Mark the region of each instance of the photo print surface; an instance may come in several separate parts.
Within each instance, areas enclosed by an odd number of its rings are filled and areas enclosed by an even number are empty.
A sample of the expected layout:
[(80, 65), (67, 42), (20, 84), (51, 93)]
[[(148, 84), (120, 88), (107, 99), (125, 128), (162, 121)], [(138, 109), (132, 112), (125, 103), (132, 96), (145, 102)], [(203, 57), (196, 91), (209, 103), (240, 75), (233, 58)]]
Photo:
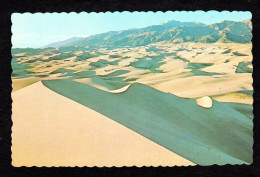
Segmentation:
[(252, 16), (250, 12), (208, 11), (170, 11), (162, 12), (52, 13), (12, 13), (12, 108), (12, 165), (17, 167), (22, 166), (56, 166), (118, 167), (127, 166), (173, 166), (243, 164), (251, 164), (253, 153), (253, 110), (252, 47)]

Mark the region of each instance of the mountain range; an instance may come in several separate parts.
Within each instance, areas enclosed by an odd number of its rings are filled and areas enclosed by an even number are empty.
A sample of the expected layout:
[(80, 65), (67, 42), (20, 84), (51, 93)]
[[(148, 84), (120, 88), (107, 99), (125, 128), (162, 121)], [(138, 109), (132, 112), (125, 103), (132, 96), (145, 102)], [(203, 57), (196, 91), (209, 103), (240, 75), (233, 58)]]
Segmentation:
[(42, 48), (53, 47), (65, 47), (72, 46), (87, 47), (85, 46), (92, 47), (134, 47), (146, 45), (158, 42), (177, 43), (193, 42), (208, 43), (222, 42), (223, 43), (250, 43), (252, 38), (252, 25), (250, 20), (240, 21), (241, 22), (229, 21), (225, 21), (208, 25), (202, 23), (194, 22), (181, 22), (172, 20), (158, 25), (154, 25), (143, 28), (136, 29), (132, 29), (120, 31), (112, 31), (100, 34), (93, 35), (84, 38), (80, 37), (76, 37), (70, 38), (66, 40), (53, 43), (47, 45)]

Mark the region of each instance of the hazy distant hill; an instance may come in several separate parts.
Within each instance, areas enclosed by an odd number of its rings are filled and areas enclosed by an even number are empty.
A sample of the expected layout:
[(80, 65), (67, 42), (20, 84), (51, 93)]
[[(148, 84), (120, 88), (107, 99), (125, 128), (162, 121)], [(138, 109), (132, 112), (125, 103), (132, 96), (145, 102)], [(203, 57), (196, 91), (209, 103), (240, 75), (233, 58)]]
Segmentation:
[(68, 45), (71, 43), (78, 41), (84, 38), (80, 37), (73, 37), (66, 40), (62, 41), (60, 41), (56, 42), (48, 44), (49, 45), (44, 46), (44, 48), (53, 47), (60, 47)]
[(86, 46), (94, 47), (107, 46), (119, 47), (122, 46), (132, 46), (130, 47), (140, 46), (163, 41), (172, 43), (193, 42), (211, 43), (218, 42), (224, 42), (247, 43), (251, 42), (252, 36), (251, 32), (252, 28), (251, 21), (247, 20), (247, 21), (236, 22), (232, 21), (225, 21), (218, 23), (207, 25), (201, 23), (191, 22), (185, 22), (171, 21), (161, 24), (138, 29), (132, 29), (121, 31), (113, 31), (100, 34), (94, 35), (84, 38), (71, 38), (67, 40), (54, 43), (50, 44), (44, 47), (46, 47), (76, 46), (75, 45), (83, 47)]

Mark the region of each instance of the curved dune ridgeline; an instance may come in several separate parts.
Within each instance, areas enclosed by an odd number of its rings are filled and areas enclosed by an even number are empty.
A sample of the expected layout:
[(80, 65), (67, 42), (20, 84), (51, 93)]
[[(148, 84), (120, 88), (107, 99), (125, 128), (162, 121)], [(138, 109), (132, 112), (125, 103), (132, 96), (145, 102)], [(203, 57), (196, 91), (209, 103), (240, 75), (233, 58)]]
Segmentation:
[(165, 93), (145, 85), (137, 83), (133, 84), (125, 91), (121, 93), (112, 93), (106, 92), (85, 84), (68, 80), (48, 80), (42, 81), (45, 86), (56, 92), (81, 104), (100, 113), (125, 126), (168, 149), (197, 164), (203, 165), (220, 164), (218, 165), (229, 164), (248, 164), (252, 162), (252, 153), (253, 139), (252, 132), (253, 124), (252, 119), (246, 116), (233, 107), (227, 104), (218, 102), (213, 100), (213, 104), (211, 108), (204, 108), (197, 105), (195, 99), (181, 98), (169, 93)]
[(13, 122), (12, 133), (12, 165), (16, 167), (26, 166), (27, 167), (35, 166), (40, 167), (76, 166), (81, 167), (85, 166), (90, 167), (110, 167), (114, 166), (119, 167), (127, 166), (128, 167), (135, 166), (139, 167), (146, 166), (182, 166), (197, 165), (178, 155), (111, 119), (87, 107), (57, 93), (46, 87), (39, 81), (24, 88), (12, 93), (13, 104), (12, 105), (12, 118)]

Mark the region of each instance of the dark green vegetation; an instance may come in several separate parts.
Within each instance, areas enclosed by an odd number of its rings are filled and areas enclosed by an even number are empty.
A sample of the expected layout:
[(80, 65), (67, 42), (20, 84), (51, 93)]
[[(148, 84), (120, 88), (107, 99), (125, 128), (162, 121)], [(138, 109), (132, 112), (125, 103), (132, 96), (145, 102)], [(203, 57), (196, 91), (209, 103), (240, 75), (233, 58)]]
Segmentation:
[(220, 165), (227, 164), (248, 164), (252, 162), (252, 148), (253, 144), (252, 127), (252, 117), (248, 113), (253, 110), (251, 106), (245, 107), (240, 104), (224, 103), (213, 101), (213, 107), (209, 109), (198, 106), (194, 99), (187, 99), (178, 97), (171, 94), (162, 92), (145, 85), (136, 83), (130, 86), (128, 90), (122, 93), (116, 94), (106, 92), (85, 84), (74, 82), (70, 80), (56, 80), (52, 81), (43, 81), (43, 84), (58, 93), (98, 112), (112, 119), (129, 128), (153, 141), (178, 154), (197, 164), (204, 165), (209, 165), (216, 164)]
[(145, 28), (137, 29), (133, 29), (121, 31), (113, 31), (91, 36), (84, 38), (73, 38), (63, 41), (55, 43), (50, 44), (44, 47), (52, 47), (73, 46), (77, 45), (78, 46), (105, 47), (103, 46), (116, 47), (124, 47), (128, 46), (132, 47), (148, 45), (149, 44), (163, 41), (172, 43), (195, 42), (208, 43), (221, 42), (225, 43), (228, 42), (243, 43), (247, 43), (251, 42), (252, 36), (252, 26), (250, 20), (246, 21), (239, 22), (229, 21), (225, 21), (218, 23), (207, 25), (201, 23), (187, 22), (170, 21), (163, 24), (150, 26)]

